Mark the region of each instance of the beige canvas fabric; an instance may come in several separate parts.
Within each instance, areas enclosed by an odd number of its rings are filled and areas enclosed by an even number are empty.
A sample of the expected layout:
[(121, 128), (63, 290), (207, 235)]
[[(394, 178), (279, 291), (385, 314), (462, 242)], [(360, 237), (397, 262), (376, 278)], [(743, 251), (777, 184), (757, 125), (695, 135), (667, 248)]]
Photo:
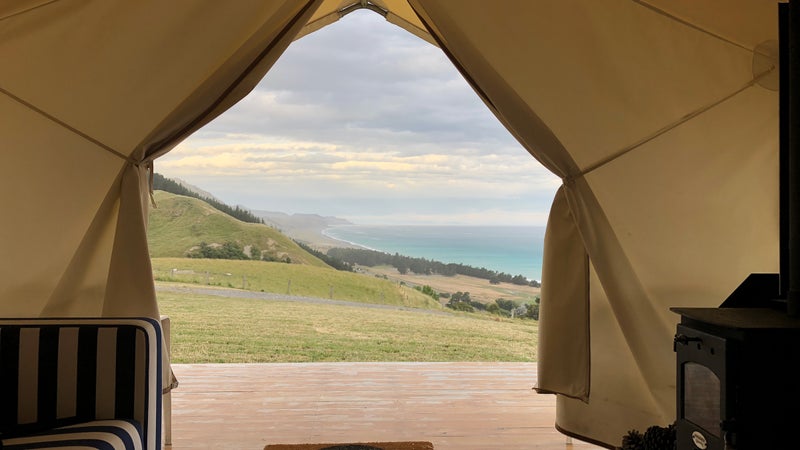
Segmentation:
[(3, 219), (0, 297), (4, 316), (145, 315), (158, 318), (146, 241), (147, 179), (149, 162), (224, 110), (252, 88), (307, 21), (318, 2), (176, 2), (167, 6), (160, 2), (31, 2), (6, 6), (0, 13), (0, 90), (0, 133), (6, 170), (2, 182), (6, 212)]
[(397, 25), (441, 47), (505, 126), (535, 158), (565, 181), (553, 204), (546, 234), (541, 317), (538, 390), (558, 393), (557, 426), (563, 431), (617, 446), (626, 430), (674, 421), (674, 372), (671, 340), (677, 318), (667, 310), (672, 306), (717, 306), (749, 273), (778, 271), (777, 160), (777, 3), (770, 0), (592, 0), (489, 2), (478, 0), (378, 0), (371, 2), (333, 0), (133, 2), (33, 0), (0, 4), (0, 148), (5, 169), (0, 179), (5, 213), (0, 226), (0, 316), (158, 315), (146, 243), (149, 163), (246, 95), (293, 40), (335, 22), (354, 8), (367, 6)]
[(421, 38), (435, 45), (435, 42), (412, 8), (406, 0), (324, 0), (303, 29), (296, 37), (298, 39), (323, 27), (331, 24), (341, 19), (351, 12), (361, 8), (367, 8), (379, 14), (383, 15), (388, 22), (398, 26)]
[[(537, 159), (565, 180), (552, 208), (546, 241), (540, 350), (539, 390), (560, 393), (557, 424), (562, 430), (616, 446), (627, 430), (674, 422), (675, 372), (671, 343), (677, 317), (668, 311), (669, 306), (717, 306), (751, 272), (777, 272), (777, 92), (769, 89), (776, 61), (764, 65), (755, 51), (764, 42), (776, 39), (777, 7), (771, 2), (666, 2), (662, 4), (627, 1), (585, 2), (520, 2), (509, 8), (492, 8), (479, 1), (458, 2), (411, 0), (425, 23), (500, 118)], [(587, 271), (578, 245), (590, 257), (592, 272)]]

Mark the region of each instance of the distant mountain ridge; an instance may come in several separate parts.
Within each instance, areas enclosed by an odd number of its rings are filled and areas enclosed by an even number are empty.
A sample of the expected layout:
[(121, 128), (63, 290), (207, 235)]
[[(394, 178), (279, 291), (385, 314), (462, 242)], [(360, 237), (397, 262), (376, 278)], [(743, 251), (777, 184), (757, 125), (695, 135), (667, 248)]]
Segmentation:
[(173, 179), (154, 172), (153, 189), (195, 198), (205, 201), (215, 208), (245, 222), (266, 224), (274, 227), (293, 238), (308, 242), (310, 236), (321, 233), (321, 231), (332, 226), (341, 225), (352, 225), (353, 223), (345, 219), (331, 216), (322, 216), (317, 214), (301, 213), (289, 214), (282, 212), (259, 210), (253, 210), (244, 206), (230, 206), (209, 192), (178, 178)]
[(338, 225), (352, 225), (353, 223), (345, 219), (332, 216), (323, 216), (316, 214), (301, 213), (289, 214), (281, 212), (258, 210), (251, 211), (257, 216), (263, 218), (266, 222), (274, 225), (280, 229), (317, 228), (325, 228)]
[(223, 201), (209, 192), (198, 187), (183, 180), (179, 178), (173, 178), (172, 180), (184, 187), (190, 191), (195, 193), (202, 197), (207, 199), (211, 199), (219, 202)]

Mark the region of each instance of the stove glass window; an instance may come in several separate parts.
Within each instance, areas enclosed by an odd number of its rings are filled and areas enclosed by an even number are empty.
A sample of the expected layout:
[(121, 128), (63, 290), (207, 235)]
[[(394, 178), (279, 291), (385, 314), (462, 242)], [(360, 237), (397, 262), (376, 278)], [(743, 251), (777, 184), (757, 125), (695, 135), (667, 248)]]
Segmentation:
[(721, 421), (721, 414), (720, 403), (721, 399), (720, 380), (714, 372), (700, 364), (688, 362), (683, 365), (683, 404), (684, 418), (712, 434), (721, 437), (720, 425)]

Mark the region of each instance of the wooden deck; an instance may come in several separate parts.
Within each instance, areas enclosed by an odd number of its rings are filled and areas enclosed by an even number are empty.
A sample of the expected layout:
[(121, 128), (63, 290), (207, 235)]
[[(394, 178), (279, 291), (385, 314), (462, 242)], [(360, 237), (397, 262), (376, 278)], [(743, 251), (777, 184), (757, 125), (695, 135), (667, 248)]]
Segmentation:
[(540, 395), (531, 389), (536, 379), (536, 365), (531, 363), (319, 363), (277, 364), (194, 364), (173, 366), (181, 385), (172, 394), (172, 449), (261, 449), (268, 444), (368, 442), (383, 441), (430, 441), (436, 450), (600, 449), (577, 440), (568, 445), (566, 437), (554, 430), (555, 400), (552, 395)]

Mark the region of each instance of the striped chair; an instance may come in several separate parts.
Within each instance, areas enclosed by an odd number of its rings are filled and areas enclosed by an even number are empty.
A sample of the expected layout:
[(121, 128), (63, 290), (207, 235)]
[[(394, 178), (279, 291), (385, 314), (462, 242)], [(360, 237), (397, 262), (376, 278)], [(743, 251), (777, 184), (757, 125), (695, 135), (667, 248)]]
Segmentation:
[(144, 318), (113, 318), (69, 319), (0, 319), (0, 443), (3, 450), (16, 449), (72, 447), (113, 449), (159, 449), (161, 445), (162, 395), (162, 339), (160, 322)]

